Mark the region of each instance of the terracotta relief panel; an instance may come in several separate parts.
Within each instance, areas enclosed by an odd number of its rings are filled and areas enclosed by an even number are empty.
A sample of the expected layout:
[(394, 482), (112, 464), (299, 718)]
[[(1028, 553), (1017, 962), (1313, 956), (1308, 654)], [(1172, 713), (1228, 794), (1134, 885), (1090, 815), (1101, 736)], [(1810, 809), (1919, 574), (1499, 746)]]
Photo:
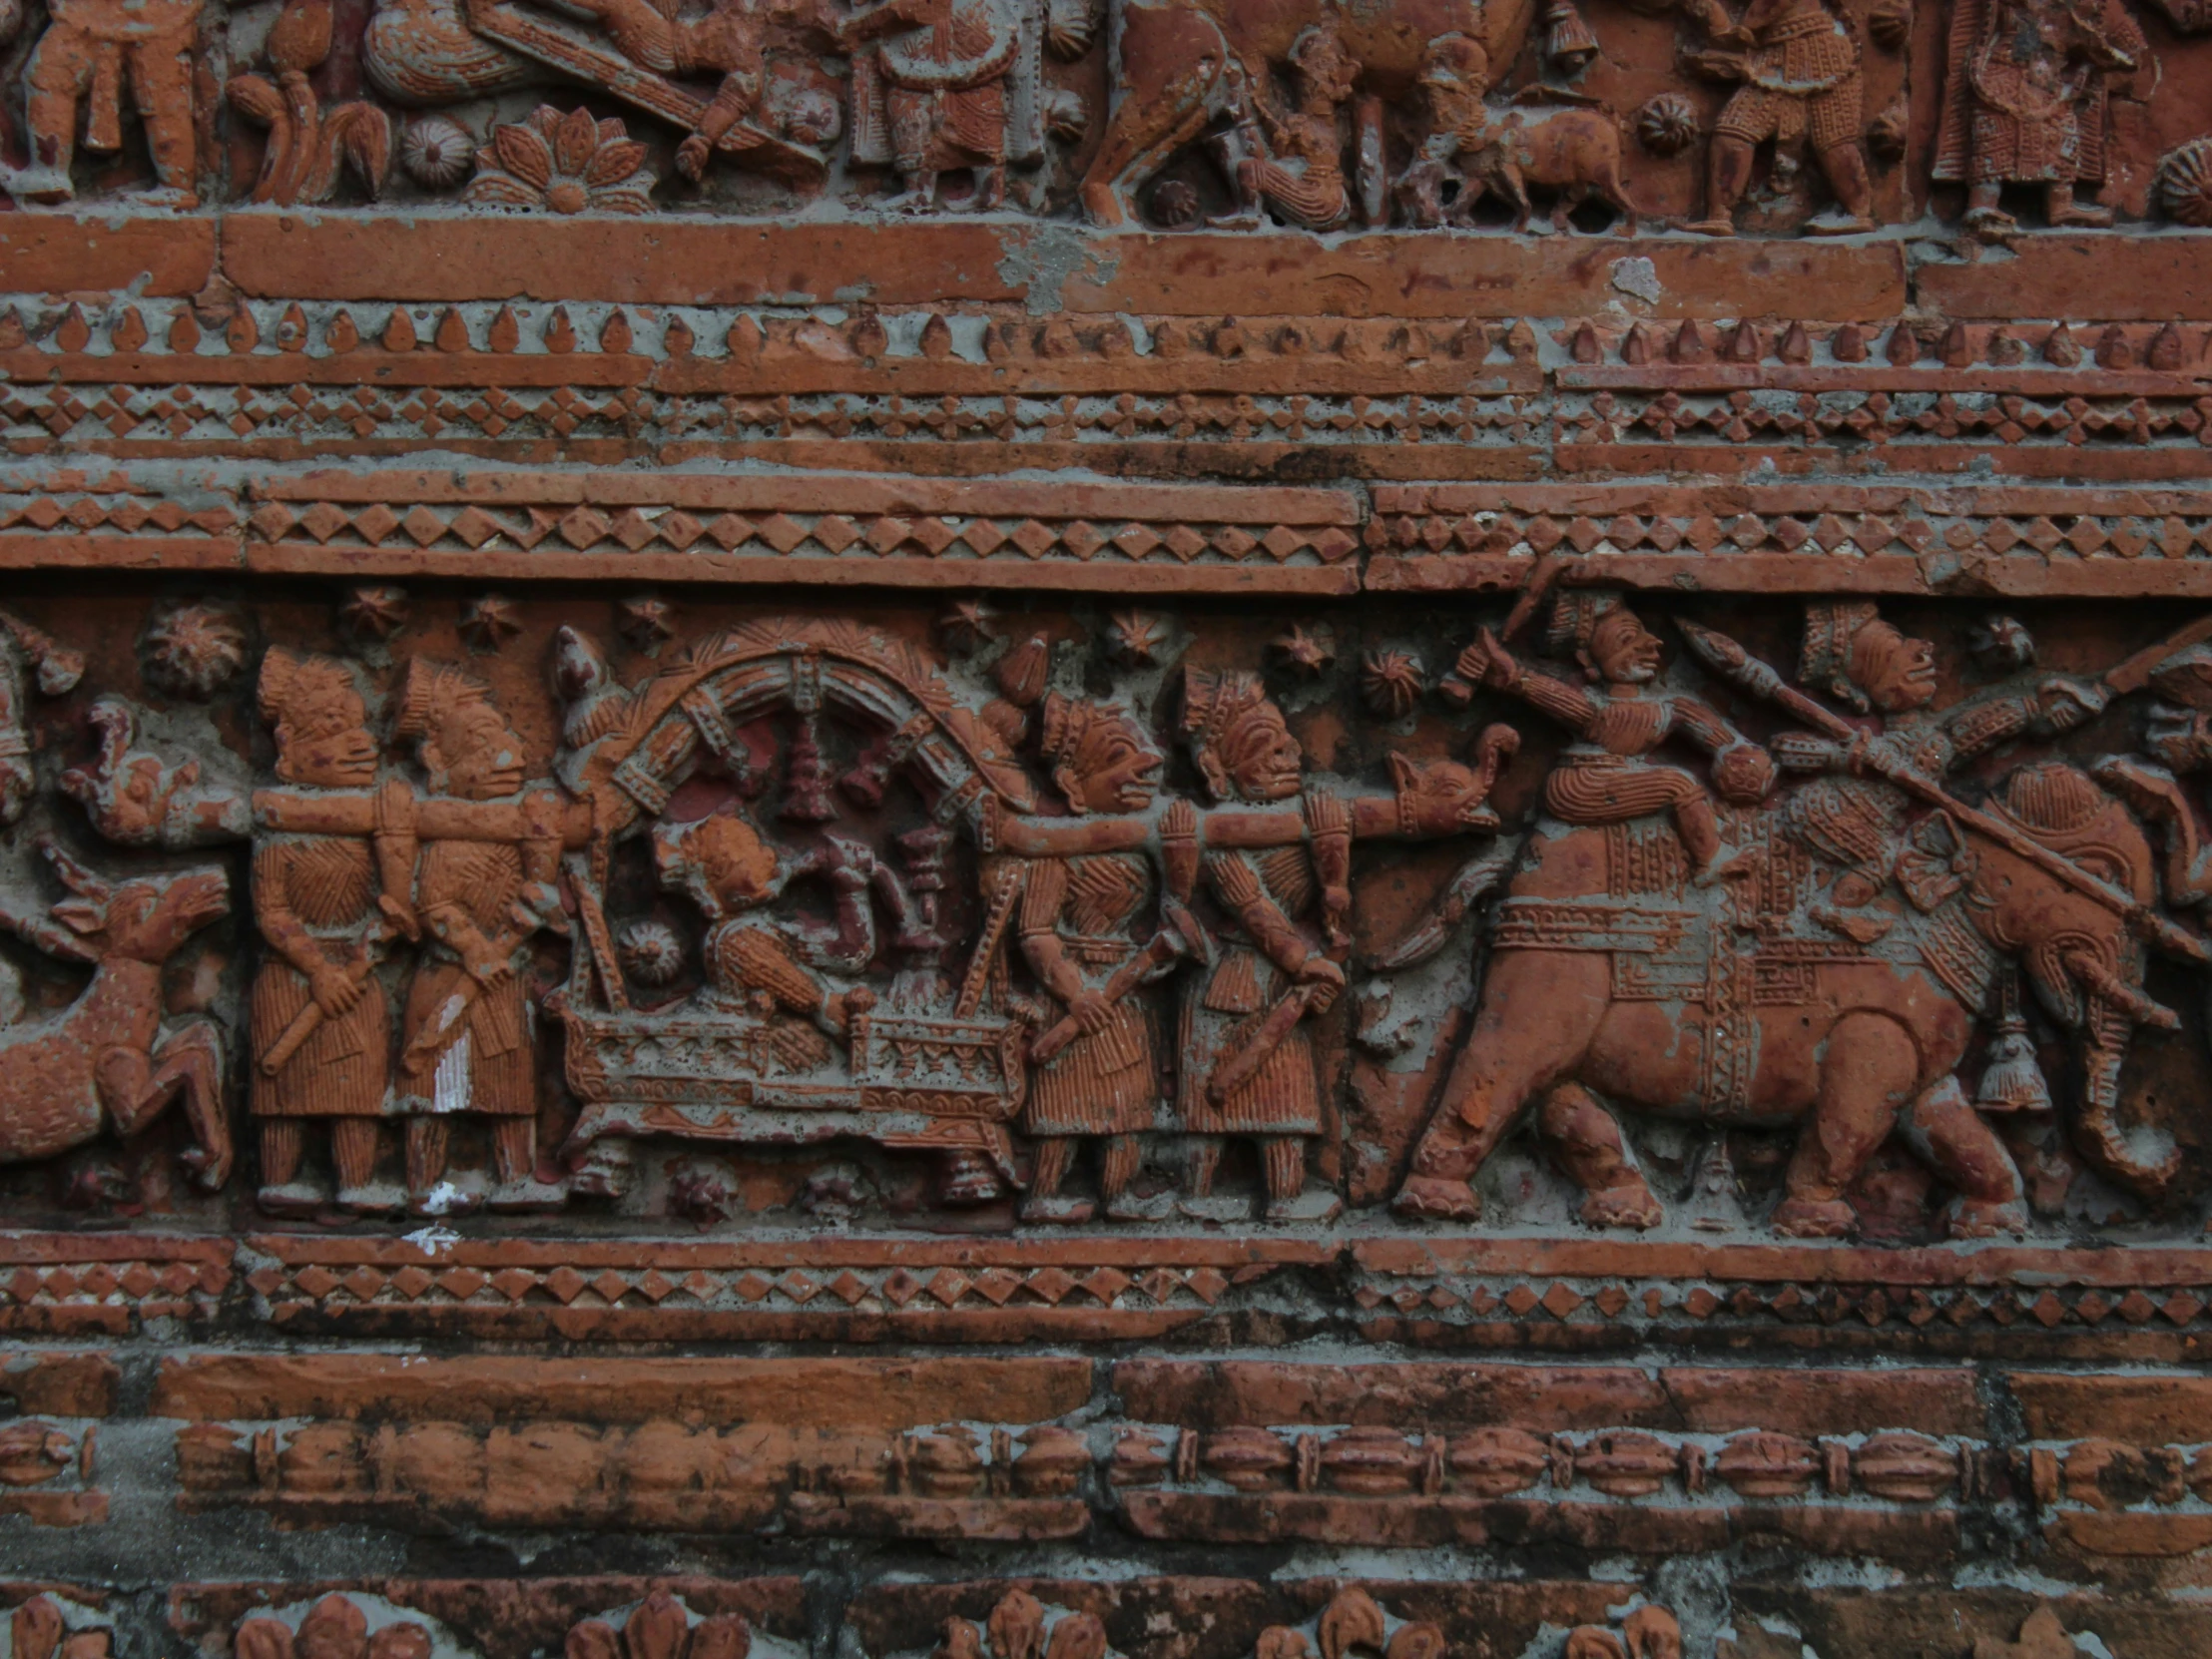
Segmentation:
[(2208, 1650), (2212, 829), (2212, 17), (2191, 0), (0, 0), (0, 1648), (15, 1659), (2154, 1659)]

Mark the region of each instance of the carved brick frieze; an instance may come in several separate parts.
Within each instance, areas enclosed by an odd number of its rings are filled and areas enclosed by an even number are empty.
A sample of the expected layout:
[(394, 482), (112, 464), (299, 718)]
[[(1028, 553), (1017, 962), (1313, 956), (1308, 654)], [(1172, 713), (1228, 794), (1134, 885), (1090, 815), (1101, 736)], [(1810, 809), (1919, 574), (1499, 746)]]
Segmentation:
[(2179, 0), (0, 0), (0, 1659), (2195, 1659), (2212, 1649), (2212, 4)]

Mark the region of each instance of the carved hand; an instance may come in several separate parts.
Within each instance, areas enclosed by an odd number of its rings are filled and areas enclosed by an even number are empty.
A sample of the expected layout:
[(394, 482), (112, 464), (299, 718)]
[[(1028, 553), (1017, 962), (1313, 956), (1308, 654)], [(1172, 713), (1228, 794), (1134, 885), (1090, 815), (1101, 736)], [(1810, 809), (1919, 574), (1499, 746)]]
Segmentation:
[(1512, 658), (1488, 628), (1479, 629), (1474, 641), (1461, 651), (1455, 665), (1456, 671), (1465, 681), (1503, 689), (1512, 683)]
[(362, 999), (364, 984), (342, 968), (333, 964), (326, 964), (313, 970), (310, 976), (310, 993), (325, 1018), (334, 1019), (350, 1011)]
[(2109, 700), (2109, 693), (2101, 685), (2067, 676), (2048, 676), (2038, 684), (2037, 699), (2041, 715), (2054, 731), (2062, 733), (2078, 727), (2102, 712)]
[(1097, 990), (1085, 989), (1069, 1002), (1069, 1011), (1086, 1034), (1095, 1035), (1105, 1030), (1111, 1020), (1112, 1006)]
[(464, 969), (486, 989), (493, 989), (513, 976), (514, 968), (511, 960), (494, 954), (488, 948), (470, 952), (463, 957)]
[(1317, 953), (1308, 957), (1294, 975), (1297, 983), (1316, 987), (1309, 1005), (1314, 1013), (1326, 1012), (1346, 984), (1344, 969), (1329, 957)]

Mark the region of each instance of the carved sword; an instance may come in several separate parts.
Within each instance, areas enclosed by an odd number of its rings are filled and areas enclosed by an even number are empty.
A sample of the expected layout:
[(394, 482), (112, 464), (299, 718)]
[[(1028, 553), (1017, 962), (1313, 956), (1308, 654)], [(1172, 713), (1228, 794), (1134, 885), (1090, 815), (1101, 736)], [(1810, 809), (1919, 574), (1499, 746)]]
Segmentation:
[[(1115, 970), (1100, 993), (1107, 1004), (1117, 1004), (1159, 968), (1181, 956), (1199, 954), (1199, 946), (1192, 935), (1196, 928), (1186, 907), (1170, 899), (1162, 904), (1165, 923), (1144, 947)], [(1082, 1032), (1079, 1019), (1070, 1012), (1035, 1040), (1029, 1051), (1029, 1062), (1038, 1067), (1049, 1063)]]

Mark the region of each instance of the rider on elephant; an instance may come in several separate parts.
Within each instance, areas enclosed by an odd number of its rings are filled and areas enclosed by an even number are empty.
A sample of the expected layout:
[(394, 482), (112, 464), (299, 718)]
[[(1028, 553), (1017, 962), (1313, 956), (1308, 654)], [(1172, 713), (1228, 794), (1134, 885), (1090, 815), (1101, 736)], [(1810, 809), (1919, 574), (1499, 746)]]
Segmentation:
[(1588, 684), (1582, 685), (1526, 669), (1485, 629), (1457, 660), (1461, 678), (1516, 695), (1566, 726), (1578, 739), (1563, 752), (1545, 782), (1544, 809), (1564, 824), (1602, 827), (1670, 810), (1700, 885), (1742, 872), (1735, 848), (1724, 846), (1711, 795), (1689, 771), (1648, 759), (1670, 737), (1681, 736), (1713, 756), (1714, 785), (1726, 799), (1749, 806), (1763, 799), (1774, 783), (1774, 767), (1766, 754), (1699, 699), (1655, 689), (1662, 644), (1611, 591), (1567, 589), (1554, 600), (1546, 640), (1555, 655), (1571, 653)]
[(2107, 695), (2096, 684), (2065, 676), (2047, 675), (2028, 691), (1997, 688), (1938, 713), (1930, 708), (1938, 690), (1934, 645), (1881, 620), (1874, 602), (1857, 600), (1809, 604), (1799, 678), (1806, 687), (1883, 717), (1883, 727), (1848, 741), (1802, 733), (1784, 733), (1771, 746), (1785, 772), (1819, 775), (1789, 795), (1782, 823), (1792, 837), (1841, 870), (1812, 915), (1824, 925), (1865, 945), (1888, 930), (1891, 921), (1870, 911), (1897, 869), (1911, 804), (1906, 793), (1882, 775), (1902, 765), (1933, 781), (1941, 779), (1974, 757), (2021, 736), (2049, 737), (2074, 729), (2102, 711)]

